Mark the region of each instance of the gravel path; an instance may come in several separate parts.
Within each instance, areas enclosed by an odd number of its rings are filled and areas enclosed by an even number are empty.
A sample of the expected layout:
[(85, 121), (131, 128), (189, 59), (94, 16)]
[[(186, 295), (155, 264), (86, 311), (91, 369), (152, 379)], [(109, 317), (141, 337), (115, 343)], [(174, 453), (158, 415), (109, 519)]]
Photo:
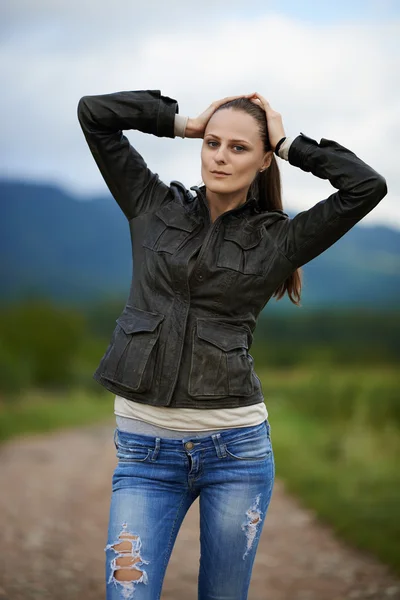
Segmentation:
[[(100, 600), (104, 598), (104, 552), (112, 474), (116, 461), (114, 444), (112, 438), (114, 422), (43, 435), (19, 437), (0, 446), (0, 527), (1, 535), (0, 600)], [(379, 561), (351, 548), (335, 538), (330, 529), (320, 524), (313, 515), (285, 492), (283, 484), (277, 479), (255, 562), (248, 600), (293, 600), (400, 599), (400, 584)], [(178, 535), (167, 570), (161, 600), (197, 600), (197, 578), (199, 555), (199, 536), (198, 499), (188, 512)]]

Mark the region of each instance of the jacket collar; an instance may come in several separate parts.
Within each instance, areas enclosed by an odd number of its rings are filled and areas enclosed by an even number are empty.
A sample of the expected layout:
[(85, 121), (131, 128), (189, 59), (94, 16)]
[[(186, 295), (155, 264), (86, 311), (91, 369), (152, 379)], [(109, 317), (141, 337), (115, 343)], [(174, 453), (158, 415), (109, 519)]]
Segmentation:
[[(227, 211), (235, 216), (243, 212), (248, 210), (246, 209), (254, 210), (254, 212), (260, 212), (258, 208), (258, 204), (257, 200), (255, 196), (248, 196), (246, 202), (234, 209)], [(200, 186), (191, 186), (190, 189), (196, 191), (199, 197), (201, 197), (206, 208), (209, 210), (208, 203), (206, 197), (206, 185)]]

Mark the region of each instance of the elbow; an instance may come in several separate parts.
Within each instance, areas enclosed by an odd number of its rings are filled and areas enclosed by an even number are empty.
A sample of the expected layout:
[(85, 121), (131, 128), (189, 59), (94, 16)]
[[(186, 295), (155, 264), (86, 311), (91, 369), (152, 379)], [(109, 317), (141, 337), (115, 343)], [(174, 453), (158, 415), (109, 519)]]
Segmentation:
[(387, 194), (388, 190), (385, 178), (376, 172), (373, 176), (371, 176), (355, 189), (353, 189), (351, 195), (340, 194), (341, 198), (340, 216), (360, 220), (376, 207)]
[(80, 98), (80, 99), (77, 106), (77, 116), (80, 123), (82, 124), (91, 120), (91, 116), (92, 114), (90, 110), (89, 105), (90, 96), (84, 96)]
[(86, 100), (86, 96), (84, 96), (80, 98), (80, 99), (77, 106), (77, 116), (80, 123), (82, 120), (82, 119), (87, 111)]
[(377, 206), (382, 199), (387, 195), (387, 184), (385, 178), (378, 174), (371, 183), (371, 189), (369, 195), (369, 203), (371, 207), (370, 210)]
[(367, 206), (370, 205), (370, 210), (376, 206), (387, 194), (387, 186), (385, 178), (376, 172), (374, 175), (367, 180), (367, 188), (364, 192), (364, 200)]
[(375, 189), (375, 195), (379, 203), (387, 194), (388, 191), (386, 179), (382, 176), (380, 175), (376, 178)]

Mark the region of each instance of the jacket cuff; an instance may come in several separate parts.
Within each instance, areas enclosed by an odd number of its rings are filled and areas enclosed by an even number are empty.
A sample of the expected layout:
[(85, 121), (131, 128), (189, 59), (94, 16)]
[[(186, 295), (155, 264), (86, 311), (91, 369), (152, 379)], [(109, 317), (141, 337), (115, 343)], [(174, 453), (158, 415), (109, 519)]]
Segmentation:
[(319, 146), (318, 142), (312, 138), (311, 138), (300, 132), (300, 135), (294, 138), (290, 146), (288, 153), (288, 159), (289, 163), (295, 166), (302, 168), (306, 165), (307, 159), (313, 149), (317, 146)]
[(172, 138), (175, 137), (174, 128), (175, 114), (179, 113), (179, 106), (177, 101), (167, 96), (160, 95), (159, 106), (158, 110), (157, 121), (157, 137), (168, 137)]

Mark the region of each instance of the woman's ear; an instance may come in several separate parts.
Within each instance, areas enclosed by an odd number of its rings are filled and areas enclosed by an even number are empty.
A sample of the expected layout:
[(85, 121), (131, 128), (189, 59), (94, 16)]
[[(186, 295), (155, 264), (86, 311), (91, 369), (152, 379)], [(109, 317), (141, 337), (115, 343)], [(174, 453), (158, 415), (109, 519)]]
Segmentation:
[(265, 153), (262, 167), (261, 167), (260, 171), (263, 171), (267, 169), (270, 165), (272, 160), (273, 152), (272, 150)]
[(267, 169), (270, 165), (272, 160), (273, 153), (272, 149), (265, 154), (264, 161), (264, 165)]

